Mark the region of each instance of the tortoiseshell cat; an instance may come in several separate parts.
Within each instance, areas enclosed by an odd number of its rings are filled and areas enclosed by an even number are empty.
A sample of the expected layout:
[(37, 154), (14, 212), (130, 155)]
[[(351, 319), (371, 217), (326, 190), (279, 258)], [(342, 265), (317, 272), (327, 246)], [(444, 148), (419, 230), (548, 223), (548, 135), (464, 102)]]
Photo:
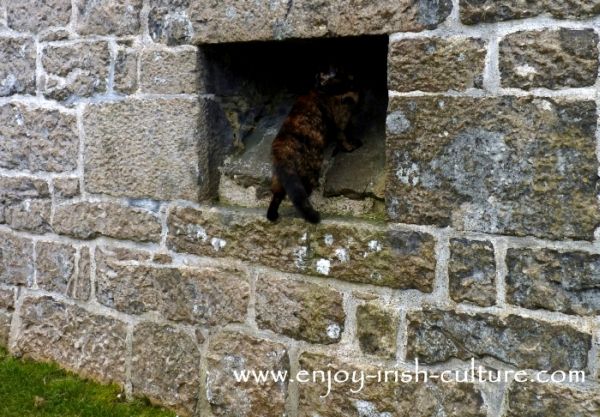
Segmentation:
[(320, 73), (315, 87), (307, 94), (297, 99), (272, 144), (273, 172), (271, 189), (273, 196), (266, 217), (273, 222), (277, 219), (279, 206), (287, 194), (294, 205), (307, 221), (317, 224), (320, 220), (320, 215), (311, 205), (309, 198), (314, 188), (318, 186), (319, 178), (326, 147), (332, 143), (336, 144), (334, 154), (341, 150), (350, 152), (362, 145), (361, 141), (349, 139), (346, 131), (359, 99), (359, 94), (354, 87), (352, 77), (331, 68), (327, 73)]

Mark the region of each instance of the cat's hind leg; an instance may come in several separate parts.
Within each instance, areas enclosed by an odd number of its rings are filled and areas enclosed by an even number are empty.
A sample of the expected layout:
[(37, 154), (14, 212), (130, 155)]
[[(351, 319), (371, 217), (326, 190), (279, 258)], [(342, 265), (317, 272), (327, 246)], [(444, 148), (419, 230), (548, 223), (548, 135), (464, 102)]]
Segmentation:
[(272, 182), (271, 190), (273, 194), (272, 199), (267, 212), (267, 216), (268, 220), (272, 221), (276, 221), (279, 217), (278, 210), (281, 203), (286, 196), (286, 192), (285, 190), (279, 181), (277, 175), (273, 175)]
[(296, 174), (281, 175), (281, 181), (288, 195), (296, 209), (301, 213), (305, 220), (311, 223), (320, 223), (320, 215), (312, 206), (309, 200), (310, 193), (306, 189), (300, 177)]

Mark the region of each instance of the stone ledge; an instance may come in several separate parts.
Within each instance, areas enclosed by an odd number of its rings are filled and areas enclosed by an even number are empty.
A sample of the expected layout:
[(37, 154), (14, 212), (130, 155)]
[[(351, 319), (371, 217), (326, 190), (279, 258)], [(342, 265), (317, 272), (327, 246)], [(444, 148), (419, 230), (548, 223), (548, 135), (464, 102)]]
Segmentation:
[(324, 223), (315, 227), (297, 219), (283, 220), (277, 223), (270, 223), (263, 215), (253, 210), (208, 208), (198, 210), (190, 208), (174, 208), (169, 212), (167, 244), (171, 250), (203, 256), (234, 258), (248, 262), (255, 262), (284, 271), (336, 278), (347, 281), (403, 289), (417, 289), (424, 292), (432, 292), (436, 266), (434, 237), (426, 233), (393, 229), (367, 223)]

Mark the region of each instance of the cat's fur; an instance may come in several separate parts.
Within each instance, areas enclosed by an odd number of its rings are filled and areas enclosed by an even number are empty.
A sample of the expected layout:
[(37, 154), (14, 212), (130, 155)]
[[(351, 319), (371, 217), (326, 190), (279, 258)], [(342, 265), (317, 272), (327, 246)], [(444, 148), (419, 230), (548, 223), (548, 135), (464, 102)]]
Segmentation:
[(267, 214), (268, 220), (275, 221), (278, 217), (278, 208), (287, 194), (294, 205), (307, 221), (314, 223), (320, 222), (320, 215), (312, 206), (309, 199), (312, 192), (318, 185), (325, 149), (330, 143), (336, 143), (334, 154), (341, 150), (350, 152), (363, 144), (358, 140), (349, 138), (347, 128), (359, 101), (359, 93), (355, 90), (351, 77), (334, 70), (319, 74), (316, 87), (307, 94), (297, 99), (272, 144), (273, 172), (271, 189), (273, 196)]

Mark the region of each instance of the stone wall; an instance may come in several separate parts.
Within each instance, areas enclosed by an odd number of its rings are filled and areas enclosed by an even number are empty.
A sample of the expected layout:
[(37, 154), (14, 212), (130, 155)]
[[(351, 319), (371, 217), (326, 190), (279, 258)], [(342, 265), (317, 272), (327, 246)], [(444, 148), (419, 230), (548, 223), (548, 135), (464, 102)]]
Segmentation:
[[(0, 5), (0, 342), (17, 355), (52, 361), (86, 376), (121, 384), (129, 395), (144, 395), (185, 415), (218, 416), (360, 417), (443, 416), (503, 417), (600, 416), (600, 247), (598, 197), (598, 36), (600, 29), (600, 2), (589, 0), (500, 1), (484, 0), (279, 1), (139, 0), (1, 0)], [(328, 216), (318, 227), (290, 218), (269, 225), (261, 209), (210, 202), (211, 186), (219, 172), (209, 164), (216, 151), (210, 115), (216, 99), (204, 86), (202, 44), (389, 33), (388, 81), (389, 95), (386, 141), (385, 220)], [(324, 387), (297, 383), (232, 384), (231, 371), (243, 368), (275, 370), (412, 370), (414, 357), (431, 369), (464, 369), (472, 358), (491, 369), (584, 370), (589, 375), (586, 384), (488, 383), (369, 385), (355, 395), (336, 385), (328, 399), (320, 398)]]

